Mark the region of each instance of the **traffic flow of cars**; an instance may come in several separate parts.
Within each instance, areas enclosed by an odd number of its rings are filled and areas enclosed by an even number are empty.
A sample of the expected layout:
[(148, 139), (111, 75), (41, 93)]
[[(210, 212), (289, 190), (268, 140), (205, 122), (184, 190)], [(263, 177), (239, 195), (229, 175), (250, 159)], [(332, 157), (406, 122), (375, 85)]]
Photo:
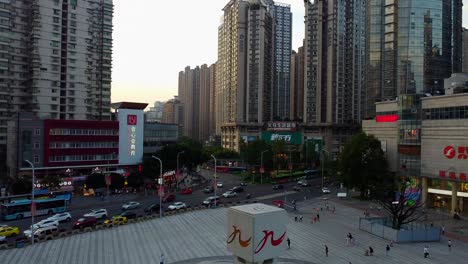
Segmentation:
[(132, 202), (134, 201), (126, 203), (122, 206), (122, 210), (129, 210), (138, 208), (140, 205), (140, 203), (138, 202)]

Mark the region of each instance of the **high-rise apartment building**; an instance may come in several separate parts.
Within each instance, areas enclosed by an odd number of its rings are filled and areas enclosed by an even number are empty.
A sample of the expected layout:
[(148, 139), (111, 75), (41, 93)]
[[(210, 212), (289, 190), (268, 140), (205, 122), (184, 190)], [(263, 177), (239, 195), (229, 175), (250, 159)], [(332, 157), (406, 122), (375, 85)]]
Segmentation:
[(359, 123), (362, 116), (362, 104), (365, 94), (365, 4), (364, 0), (347, 1), (333, 0), (318, 0), (313, 3), (305, 1), (306, 14), (305, 29), (305, 43), (304, 49), (305, 63), (304, 122), (312, 124), (326, 124), (335, 125)]
[(164, 123), (175, 124), (179, 124), (183, 123), (180, 121), (184, 118), (183, 112), (183, 108), (178, 96), (173, 97), (175, 98), (169, 100), (163, 105), (161, 122)]
[(298, 52), (292, 51), (291, 60), (291, 67), (290, 65), (291, 73), (291, 78), (290, 82), (291, 86), (290, 93), (290, 120), (299, 121), (303, 121), (304, 105), (304, 51), (303, 47), (299, 47)]
[(274, 27), (274, 67), (272, 101), (272, 114), (274, 120), (282, 120), (289, 119), (290, 113), (290, 66), (292, 38), (292, 15), (290, 5), (281, 3), (276, 3), (272, 0), (265, 1), (273, 15)]
[(154, 107), (150, 107), (150, 110), (146, 112), (145, 113), (145, 118), (146, 122), (161, 122), (162, 118), (163, 110), (163, 108), (166, 102), (156, 101), (153, 106)]
[(0, 58), (0, 129), (0, 156), (5, 153), (7, 121), (19, 112), (31, 112), (41, 119), (110, 120), (111, 68), (112, 62), (113, 0), (91, 0), (87, 1), (65, 0), (16, 0), (16, 1), (0, 1)]
[(463, 61), (462, 72), (467, 73), (468, 73), (468, 29), (464, 28), (463, 29), (463, 45), (462, 43), (463, 48), (462, 63)]
[(200, 68), (200, 83), (199, 106), (199, 124), (198, 139), (202, 142), (208, 141), (210, 134), (210, 104), (211, 100), (210, 93), (210, 80), (211, 82), (210, 73), (210, 68), (204, 63)]
[(209, 136), (213, 138), (216, 134), (216, 62), (209, 67), (210, 92), (209, 111)]
[(462, 0), (401, 0), (397, 1), (367, 0), (367, 41), (369, 49), (368, 57), (369, 65), (367, 75), (368, 81), (366, 107), (366, 116), (371, 117), (375, 115), (375, 101), (393, 100), (401, 94), (443, 94), (443, 79), (450, 77), (452, 72), (460, 72), (462, 68), (461, 58), (462, 48), (462, 32), (461, 28), (462, 14)]
[(179, 73), (179, 97), (182, 103), (183, 107), (184, 116), (183, 123), (183, 135), (195, 139), (199, 140), (199, 123), (200, 95), (200, 67), (198, 66), (193, 69), (187, 66), (184, 71)]
[(224, 14), (222, 23), (218, 30), (219, 34), (218, 39), (217, 86), (219, 97), (215, 100), (222, 110), (217, 113), (217, 125), (221, 126), (222, 143), (225, 148), (239, 149), (239, 139), (236, 130), (237, 125), (243, 123), (261, 124), (272, 119), (272, 96), (274, 64), (274, 35), (273, 16), (267, 5), (262, 0), (232, 0), (223, 8)]

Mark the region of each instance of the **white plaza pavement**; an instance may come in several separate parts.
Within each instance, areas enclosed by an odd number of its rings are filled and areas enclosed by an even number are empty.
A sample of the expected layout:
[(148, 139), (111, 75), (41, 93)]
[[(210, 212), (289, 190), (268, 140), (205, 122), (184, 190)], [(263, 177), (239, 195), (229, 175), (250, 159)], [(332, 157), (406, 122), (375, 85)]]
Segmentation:
[[(44, 242), (18, 249), (0, 250), (0, 264), (63, 264), (84, 264), (92, 263), (107, 264), (130, 263), (158, 263), (161, 252), (166, 256), (166, 263), (233, 263), (232, 258), (226, 248), (226, 208), (200, 210), (156, 219), (143, 221), (118, 227), (80, 234)], [(311, 218), (315, 213), (314, 209), (325, 203), (319, 199), (313, 199), (298, 203), (298, 208), (304, 216), (303, 222), (294, 222), (295, 214), (289, 213), (288, 235), (291, 240), (291, 248), (280, 258), (279, 263), (341, 263), (345, 264), (372, 263), (384, 264), (389, 263), (403, 263), (426, 264), (435, 263), (468, 264), (468, 244), (453, 240), (452, 252), (448, 251), (446, 240), (435, 243), (427, 243), (431, 256), (427, 259), (423, 258), (423, 248), (426, 243), (398, 244), (391, 248), (389, 256), (385, 256), (385, 247), (389, 242), (358, 230), (358, 219), (362, 212), (358, 210), (329, 201), (330, 207), (336, 206), (336, 213), (320, 211), (320, 222), (312, 225)], [(346, 246), (346, 235), (350, 231), (356, 239), (357, 244), (353, 246)], [(364, 256), (364, 251), (369, 246), (374, 247), (374, 256)], [(325, 257), (324, 248), (325, 243), (329, 248), (329, 257)]]

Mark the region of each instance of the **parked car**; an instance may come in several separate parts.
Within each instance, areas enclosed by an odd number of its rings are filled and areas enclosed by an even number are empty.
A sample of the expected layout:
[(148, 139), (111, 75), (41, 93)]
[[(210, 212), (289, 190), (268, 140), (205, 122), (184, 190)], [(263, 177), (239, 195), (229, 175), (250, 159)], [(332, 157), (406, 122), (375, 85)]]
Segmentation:
[[(34, 237), (40, 239), (45, 237), (48, 235), (50, 235), (58, 232), (58, 227), (54, 226), (49, 226), (41, 228), (35, 229), (34, 230)], [(31, 238), (32, 234), (31, 230), (26, 230), (23, 232), (26, 237)]]
[(175, 201), (176, 196), (174, 195), (176, 194), (168, 194), (164, 196), (163, 195), (162, 202), (166, 203), (167, 202), (171, 202)]
[(192, 194), (192, 189), (190, 188), (184, 188), (186, 189), (182, 189), (180, 192), (180, 194), (186, 195), (191, 194)]
[(207, 198), (201, 203), (206, 206), (213, 205), (214, 205), (216, 200), (216, 204), (219, 204), (220, 202), (220, 197), (218, 196), (211, 196)]
[(226, 198), (229, 198), (237, 196), (237, 193), (233, 191), (228, 191), (222, 194), (222, 196)]
[(137, 216), (136, 212), (132, 211), (126, 211), (120, 214), (120, 216), (126, 217), (128, 219), (135, 219)]
[(73, 229), (78, 229), (88, 227), (93, 227), (95, 226), (97, 222), (97, 218), (93, 216), (85, 216), (85, 217), (78, 219), (75, 223), (73, 227)]
[(128, 220), (127, 219), (125, 216), (120, 216), (121, 215), (117, 216), (113, 216), (112, 219), (108, 219), (104, 221), (104, 225), (108, 225), (113, 224), (113, 225), (126, 224)]
[(273, 185), (273, 190), (277, 190), (282, 189), (285, 187), (281, 184), (275, 184), (277, 185)]
[(247, 183), (243, 182), (242, 183), (241, 181), (240, 186), (247, 186)]
[(204, 189), (203, 192), (206, 193), (213, 193), (214, 192), (214, 188), (212, 187), (208, 187)]
[(4, 236), (0, 236), (0, 244), (6, 243), (6, 237)]
[(177, 210), (181, 209), (186, 208), (186, 204), (182, 202), (177, 202), (173, 203), (174, 204), (168, 206), (168, 209), (171, 210)]
[(151, 214), (155, 212), (159, 212), (160, 208), (160, 204), (156, 203), (152, 204), (151, 204), (144, 209), (144, 212), (148, 214)]
[(0, 230), (0, 236), (8, 237), (12, 236), (19, 235), (19, 231), (20, 232), (18, 227), (12, 227), (8, 226), (6, 227), (1, 227)]
[(95, 217), (97, 219), (101, 219), (106, 218), (108, 214), (106, 209), (99, 209), (97, 210), (93, 210), (89, 213), (84, 215), (84, 217)]
[(306, 181), (302, 181), (301, 186), (305, 187), (310, 186), (310, 183)]
[(322, 189), (322, 193), (330, 193), (330, 191), (328, 187), (323, 187)]
[(236, 186), (232, 188), (231, 191), (238, 193), (245, 191), (244, 190), (244, 188), (239, 186)]
[(217, 185), (218, 188), (223, 188), (223, 183), (222, 182), (218, 182)]
[(70, 222), (72, 217), (70, 213), (66, 212), (62, 213), (59, 213), (52, 216), (47, 219), (50, 220), (55, 220), (59, 222)]
[(300, 192), (301, 190), (302, 189), (298, 186), (294, 186), (293, 189), (295, 191)]
[(132, 202), (128, 202), (123, 205), (122, 206), (122, 210), (129, 210), (138, 208), (140, 205), (140, 203), (138, 202), (130, 201)]
[(53, 226), (58, 227), (59, 225), (59, 224), (58, 220), (54, 219), (50, 219), (48, 218), (36, 223), (33, 227), (36, 229), (41, 228), (47, 227), (49, 226)]

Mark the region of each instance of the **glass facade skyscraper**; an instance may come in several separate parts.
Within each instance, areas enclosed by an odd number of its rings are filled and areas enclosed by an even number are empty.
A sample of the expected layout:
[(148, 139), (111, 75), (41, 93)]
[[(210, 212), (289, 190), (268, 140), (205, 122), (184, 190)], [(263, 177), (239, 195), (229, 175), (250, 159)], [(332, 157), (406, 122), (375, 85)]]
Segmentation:
[(374, 102), (384, 100), (394, 100), (399, 94), (417, 94), (422, 93), (443, 94), (443, 79), (450, 77), (451, 72), (461, 72), (461, 20), (462, 0), (368, 0), (367, 5), (367, 42), (369, 46), (368, 60), (369, 64), (367, 74), (368, 82), (366, 106), (367, 111), (366, 116), (370, 117), (374, 115)]

